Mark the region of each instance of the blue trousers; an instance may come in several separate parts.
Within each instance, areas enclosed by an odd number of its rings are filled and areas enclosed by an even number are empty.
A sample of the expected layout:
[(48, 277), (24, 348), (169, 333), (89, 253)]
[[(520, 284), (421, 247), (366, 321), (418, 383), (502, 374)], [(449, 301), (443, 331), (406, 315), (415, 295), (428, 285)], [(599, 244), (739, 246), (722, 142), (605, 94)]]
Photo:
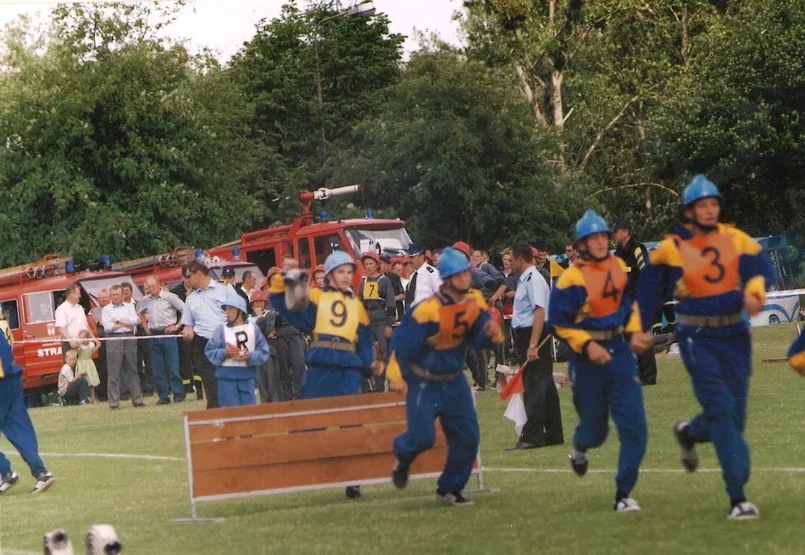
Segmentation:
[[(16, 374), (0, 379), (0, 431), (17, 450), (30, 469), (34, 478), (46, 471), (44, 464), (39, 455), (36, 434), (24, 403), (22, 378), (21, 374)], [(7, 476), (11, 473), (11, 462), (0, 452), (0, 475)]]
[(255, 384), (255, 378), (239, 379), (235, 380), (218, 377), (217, 381), (218, 393), (218, 401), (219, 407), (228, 407), (256, 405)]
[(751, 370), (751, 339), (748, 329), (735, 335), (724, 337), (708, 337), (690, 328), (678, 326), (677, 331), (683, 361), (692, 381), (694, 393), (704, 411), (692, 419), (687, 432), (697, 443), (712, 442), (722, 470), (727, 492), (731, 500), (744, 498), (744, 486), (750, 478), (750, 455), (749, 448), (743, 436), (746, 420), (746, 408)]
[(175, 399), (185, 399), (184, 388), (179, 370), (179, 351), (176, 339), (169, 338), (149, 340), (151, 363), (155, 385), (159, 398), (163, 400), (169, 400), (171, 391)]
[(614, 339), (603, 343), (613, 359), (604, 366), (595, 365), (587, 356), (572, 352), (570, 361), (571, 375), (573, 382), (573, 401), (580, 420), (573, 438), (575, 447), (583, 451), (600, 446), (608, 437), (610, 412), (618, 432), (620, 448), (616, 486), (619, 491), (629, 495), (637, 481), (640, 464), (646, 452), (647, 436), (647, 426), (641, 385), (639, 380), (635, 356), (624, 339)]
[(305, 371), (302, 386), (302, 399), (309, 399), (338, 396), (354, 395), (361, 394), (364, 376), (358, 369), (347, 369), (312, 366)]
[(463, 375), (459, 375), (456, 379), (444, 382), (433, 382), (411, 375), (406, 378), (408, 385), (408, 391), (406, 401), (407, 423), (407, 431), (394, 439), (393, 452), (403, 465), (412, 463), (418, 454), (431, 448), (435, 441), (436, 435), (434, 423), (436, 418), (440, 420), (447, 440), (448, 452), (444, 469), (437, 483), (439, 489), (448, 492), (459, 492), (463, 490), (471, 474), (473, 463), (477, 456), (480, 437), (480, 429), (469, 385)]

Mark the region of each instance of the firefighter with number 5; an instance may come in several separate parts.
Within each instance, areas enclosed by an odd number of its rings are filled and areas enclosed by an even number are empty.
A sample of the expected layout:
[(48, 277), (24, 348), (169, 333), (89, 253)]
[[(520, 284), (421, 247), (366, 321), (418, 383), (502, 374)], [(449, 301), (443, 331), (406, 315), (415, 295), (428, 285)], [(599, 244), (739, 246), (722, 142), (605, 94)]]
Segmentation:
[(650, 264), (639, 277), (637, 298), (644, 332), (632, 336), (633, 347), (638, 351), (650, 348), (653, 343), (649, 331), (663, 305), (672, 295), (676, 300), (677, 322), (676, 331), (682, 357), (703, 412), (689, 421), (678, 421), (672, 429), (680, 448), (680, 461), (690, 473), (698, 467), (697, 443), (713, 442), (730, 501), (729, 520), (758, 519), (759, 509), (745, 498), (744, 487), (750, 477), (750, 452), (744, 437), (752, 355), (748, 316), (757, 315), (766, 301), (766, 278), (771, 276), (769, 267), (762, 255), (760, 245), (737, 228), (719, 223), (724, 199), (715, 184), (702, 175), (696, 175), (682, 192), (682, 223), (673, 234), (665, 238), (651, 256)]
[(478, 349), (490, 348), (503, 342), (501, 324), (493, 320), (482, 294), (472, 288), (471, 265), (468, 258), (455, 249), (446, 247), (439, 259), (438, 268), (443, 283), (437, 293), (418, 304), (406, 314), (392, 337), (388, 372), (391, 388), (402, 391), (406, 397), (407, 431), (394, 440), (393, 451), (397, 460), (392, 475), (393, 484), (400, 490), (407, 485), (410, 466), (419, 454), (431, 448), (435, 441), (434, 420), (439, 417), (447, 439), (448, 452), (443, 473), (438, 481), (436, 495), (440, 501), (453, 506), (465, 506), (473, 504), (461, 494), (469, 478), (478, 449), (480, 434), (472, 393), (463, 371), (468, 346)]
[[(310, 288), (308, 274), (302, 270), (290, 270), (286, 275), (276, 274), (270, 279), (270, 304), (298, 330), (313, 337), (305, 356), (307, 368), (302, 386), (302, 399), (307, 399), (360, 394), (364, 377), (383, 375), (384, 367), (382, 359), (377, 360), (369, 317), (362, 303), (351, 291), (356, 264), (348, 254), (342, 251), (333, 251), (325, 261), (325, 284), (323, 288)], [(346, 493), (348, 498), (358, 498), (362, 496), (358, 486), (349, 486)]]

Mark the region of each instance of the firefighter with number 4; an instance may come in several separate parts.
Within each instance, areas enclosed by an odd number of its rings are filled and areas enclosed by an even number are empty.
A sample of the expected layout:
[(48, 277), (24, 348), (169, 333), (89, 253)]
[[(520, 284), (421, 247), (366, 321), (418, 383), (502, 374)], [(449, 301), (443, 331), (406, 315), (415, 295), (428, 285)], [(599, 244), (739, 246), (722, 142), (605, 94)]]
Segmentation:
[(618, 430), (620, 446), (614, 510), (621, 513), (639, 511), (641, 506), (629, 496), (638, 479), (639, 467), (646, 452), (647, 428), (642, 392), (635, 359), (624, 336), (624, 332), (640, 332), (639, 314), (633, 311), (632, 300), (627, 293), (628, 277), (625, 262), (608, 251), (612, 232), (604, 220), (594, 210), (588, 210), (576, 224), (574, 246), (578, 254), (577, 261), (562, 273), (552, 291), (549, 306), (549, 319), (556, 334), (571, 347), (570, 366), (573, 385), (573, 401), (580, 420), (573, 436), (573, 450), (570, 456), (571, 468), (581, 477), (588, 471), (588, 450), (602, 445), (609, 433), (609, 412)]
[[(352, 292), (351, 287), (356, 264), (348, 254), (342, 251), (333, 251), (325, 261), (325, 284), (323, 288), (310, 288), (308, 274), (302, 270), (290, 270), (284, 275), (275, 273), (270, 282), (270, 304), (298, 330), (313, 337), (305, 356), (307, 366), (302, 387), (302, 399), (307, 399), (360, 394), (364, 377), (383, 375), (384, 364), (374, 348), (369, 317), (362, 303)], [(363, 496), (358, 486), (349, 486), (346, 491), (347, 498), (359, 498)]]
[(468, 346), (478, 349), (490, 348), (503, 342), (501, 323), (494, 321), (480, 292), (471, 288), (471, 265), (466, 256), (452, 248), (446, 248), (439, 258), (438, 269), (443, 282), (438, 292), (417, 305), (406, 314), (392, 337), (387, 377), (391, 382), (391, 388), (402, 391), (406, 398), (407, 412), (407, 431), (394, 440), (393, 451), (397, 459), (392, 474), (393, 484), (400, 490), (407, 485), (410, 467), (418, 455), (432, 447), (436, 437), (434, 423), (436, 418), (440, 419), (447, 440), (448, 452), (444, 470), (437, 484), (436, 498), (453, 506), (465, 506), (473, 504), (461, 494), (471, 474), (478, 450), (480, 431), (472, 393), (463, 371)]
[(750, 477), (750, 451), (744, 436), (752, 355), (748, 316), (757, 315), (766, 301), (766, 278), (771, 276), (769, 267), (762, 255), (760, 245), (742, 231), (719, 222), (724, 199), (715, 184), (702, 175), (696, 175), (682, 192), (682, 223), (673, 234), (665, 238), (651, 256), (650, 264), (640, 276), (637, 296), (644, 333), (632, 335), (633, 344), (638, 350), (650, 348), (653, 343), (649, 331), (664, 302), (672, 296), (677, 300), (676, 332), (683, 361), (691, 378), (694, 393), (704, 411), (689, 421), (678, 421), (672, 429), (680, 448), (681, 463), (691, 473), (698, 467), (697, 443), (713, 442), (730, 501), (729, 520), (758, 519), (759, 509), (745, 497), (744, 488)]

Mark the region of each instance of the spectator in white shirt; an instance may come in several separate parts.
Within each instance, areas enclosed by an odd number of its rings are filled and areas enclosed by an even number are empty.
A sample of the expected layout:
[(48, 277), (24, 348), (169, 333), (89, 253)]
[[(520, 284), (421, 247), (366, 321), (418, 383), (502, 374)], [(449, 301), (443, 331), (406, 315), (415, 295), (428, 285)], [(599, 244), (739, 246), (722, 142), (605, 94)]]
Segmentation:
[(107, 367), (108, 377), (107, 396), (111, 410), (119, 409), (120, 398), (120, 375), (124, 373), (129, 377), (132, 403), (136, 408), (145, 406), (136, 367), (137, 361), (137, 348), (136, 341), (133, 337), (139, 320), (132, 303), (127, 304), (123, 303), (123, 295), (121, 286), (116, 285), (111, 288), (111, 303), (104, 307), (102, 314), (102, 322), (108, 339), (107, 346)]
[(66, 288), (66, 300), (55, 310), (55, 325), (63, 341), (62, 346), (63, 360), (68, 349), (76, 349), (78, 346), (78, 336), (81, 331), (90, 329), (84, 309), (80, 303), (81, 291), (80, 287), (76, 282)]

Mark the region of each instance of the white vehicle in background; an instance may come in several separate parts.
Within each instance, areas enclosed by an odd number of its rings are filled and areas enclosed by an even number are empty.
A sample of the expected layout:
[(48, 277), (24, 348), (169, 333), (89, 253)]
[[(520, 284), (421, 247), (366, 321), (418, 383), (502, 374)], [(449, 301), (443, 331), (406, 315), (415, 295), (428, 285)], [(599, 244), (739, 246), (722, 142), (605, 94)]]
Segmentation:
[(752, 326), (763, 326), (794, 322), (798, 321), (801, 304), (801, 296), (805, 294), (805, 289), (794, 290), (771, 292), (767, 293), (767, 299), (766, 303), (757, 316), (751, 318), (751, 322)]

